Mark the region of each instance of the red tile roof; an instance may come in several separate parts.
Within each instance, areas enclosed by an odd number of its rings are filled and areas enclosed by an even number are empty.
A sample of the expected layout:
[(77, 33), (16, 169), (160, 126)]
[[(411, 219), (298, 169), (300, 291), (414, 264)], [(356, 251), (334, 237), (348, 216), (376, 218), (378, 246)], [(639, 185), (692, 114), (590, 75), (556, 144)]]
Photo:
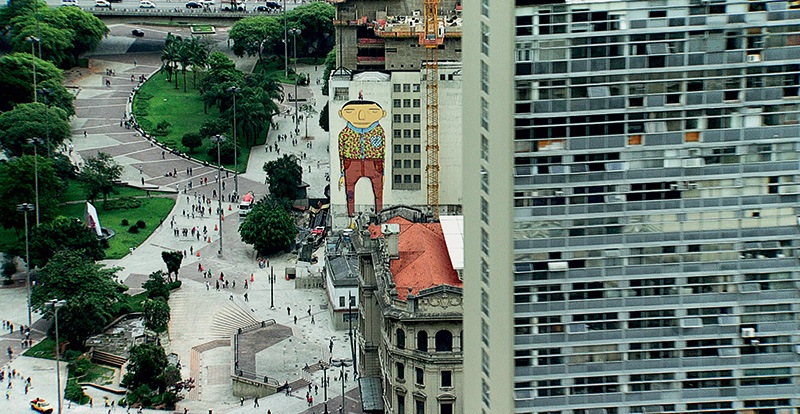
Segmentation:
[[(459, 279), (457, 273), (452, 267), (440, 223), (413, 223), (401, 217), (394, 217), (386, 222), (392, 224), (399, 224), (400, 228), (399, 241), (399, 259), (391, 260), (390, 269), (394, 278), (399, 299), (406, 300), (410, 287), (413, 294), (417, 295), (420, 290), (442, 285), (448, 285), (461, 288), (463, 284)], [(379, 226), (373, 225), (369, 228), (372, 238), (383, 237)]]

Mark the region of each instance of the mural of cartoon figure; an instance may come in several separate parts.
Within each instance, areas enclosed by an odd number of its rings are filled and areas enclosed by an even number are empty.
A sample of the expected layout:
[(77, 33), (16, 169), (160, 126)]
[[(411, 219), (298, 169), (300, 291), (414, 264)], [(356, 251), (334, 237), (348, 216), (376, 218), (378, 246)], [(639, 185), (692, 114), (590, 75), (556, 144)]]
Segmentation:
[(379, 122), (387, 114), (377, 102), (360, 99), (346, 102), (339, 112), (339, 116), (346, 120), (347, 124), (339, 134), (338, 141), (340, 164), (340, 171), (339, 188), (345, 187), (348, 215), (353, 218), (354, 212), (355, 184), (362, 177), (368, 177), (371, 183), (375, 199), (376, 212), (382, 209), (383, 193), (383, 184), (386, 140), (385, 133)]

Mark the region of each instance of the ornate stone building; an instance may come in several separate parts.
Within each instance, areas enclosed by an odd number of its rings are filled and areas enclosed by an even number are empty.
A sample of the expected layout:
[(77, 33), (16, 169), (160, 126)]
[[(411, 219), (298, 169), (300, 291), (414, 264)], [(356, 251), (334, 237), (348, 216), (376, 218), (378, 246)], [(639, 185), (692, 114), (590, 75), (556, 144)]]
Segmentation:
[(382, 406), (385, 412), (402, 414), (419, 413), (447, 414), (464, 412), (461, 393), (463, 360), (462, 355), (462, 285), (460, 273), (462, 242), (447, 244), (440, 222), (412, 222), (424, 216), (418, 213), (410, 219), (397, 215), (379, 224), (361, 228), (353, 238), (359, 255), (360, 279), (359, 297), (360, 309), (358, 336), (359, 345), (358, 366), (364, 403), (369, 404), (362, 390), (371, 388), (380, 390), (372, 406)]

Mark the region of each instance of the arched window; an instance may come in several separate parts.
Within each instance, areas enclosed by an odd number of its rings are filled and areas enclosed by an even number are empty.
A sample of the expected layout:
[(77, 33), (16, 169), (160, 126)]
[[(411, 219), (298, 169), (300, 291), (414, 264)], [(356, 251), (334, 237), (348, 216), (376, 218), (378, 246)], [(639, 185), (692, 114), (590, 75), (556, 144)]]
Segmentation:
[(423, 330), (417, 333), (417, 350), (427, 352), (428, 350), (428, 335), (426, 331)]
[(436, 352), (449, 352), (453, 350), (453, 336), (451, 332), (447, 330), (441, 330), (436, 333), (435, 340)]
[(405, 333), (402, 329), (398, 328), (396, 331), (397, 348), (400, 349), (405, 349)]

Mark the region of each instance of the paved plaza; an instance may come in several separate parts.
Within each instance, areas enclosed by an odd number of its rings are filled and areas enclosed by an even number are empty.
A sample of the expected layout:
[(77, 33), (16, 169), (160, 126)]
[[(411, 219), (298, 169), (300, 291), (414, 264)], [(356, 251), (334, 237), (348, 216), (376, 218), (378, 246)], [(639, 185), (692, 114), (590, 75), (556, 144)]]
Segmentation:
[[(120, 120), (130, 111), (129, 96), (136, 83), (130, 81), (131, 75), (153, 75), (161, 66), (160, 47), (166, 34), (165, 28), (145, 27), (145, 38), (133, 38), (129, 31), (136, 26), (114, 25), (108, 37), (90, 59), (90, 68), (67, 72), (67, 84), (76, 94), (71, 157), (76, 164), (101, 151), (111, 154), (124, 169), (122, 180), (131, 184), (169, 192), (177, 201), (171, 215), (144, 243), (123, 259), (103, 261), (107, 266), (120, 266), (119, 278), (136, 292), (150, 272), (166, 269), (160, 255), (163, 250), (188, 251), (179, 275), (184, 285), (169, 298), (172, 310), (167, 351), (176, 353), (181, 360), (183, 378), (196, 378), (197, 387), (178, 404), (177, 412), (204, 413), (322, 413), (323, 393), (321, 369), (305, 376), (312, 382), (313, 407), (304, 400), (308, 389), (296, 390), (290, 396), (280, 393), (259, 400), (259, 408), (250, 399), (242, 405), (232, 394), (231, 377), (233, 360), (230, 345), (222, 345), (235, 328), (260, 321), (273, 320), (290, 336), (266, 348), (254, 350), (250, 363), (274, 378), (291, 383), (303, 377), (302, 368), (330, 358), (351, 358), (348, 332), (331, 329), (325, 292), (320, 289), (295, 289), (294, 282), (284, 279), (285, 268), (297, 266), (301, 272), (320, 273), (322, 264), (296, 263), (296, 255), (286, 254), (269, 258), (271, 268), (259, 269), (254, 250), (239, 240), (236, 206), (230, 203), (222, 203), (226, 214), (221, 233), (215, 229), (218, 218), (183, 215), (203, 196), (211, 198), (216, 169), (167, 152), (147, 140), (135, 131), (120, 126)], [(56, 402), (55, 362), (20, 356), (19, 333), (0, 335), (2, 348), (13, 347), (14, 355), (6, 366), (32, 378), (33, 387), (26, 396), (20, 379), (15, 379), (8, 399), (0, 399), (0, 413), (29, 413), (28, 401), (37, 396)], [(310, 184), (309, 197), (322, 197), (328, 174), (328, 134), (320, 129), (316, 116), (308, 122), (309, 138), (292, 147), (291, 140), (280, 143), (281, 153), (305, 154), (303, 180)], [(251, 151), (247, 172), (239, 176), (240, 195), (252, 190), (259, 197), (266, 193), (264, 163), (278, 156), (259, 145)], [(0, 289), (0, 319), (11, 321), (16, 326), (27, 323), (25, 288)], [(326, 100), (315, 81), (322, 76), (323, 67), (299, 67), (311, 76), (311, 87), (300, 88), (298, 96), (321, 110)], [(121, 398), (89, 387), (86, 392), (94, 399), (94, 406), (63, 405), (66, 413), (105, 413), (110, 409), (102, 406), (103, 397)], [(345, 413), (361, 413), (356, 381), (349, 367), (345, 384)], [(328, 370), (330, 409), (335, 412), (342, 403), (341, 372)], [(211, 241), (175, 235), (169, 221), (174, 218), (177, 228), (206, 227)], [(277, 116), (278, 129), (270, 132), (267, 145), (275, 145), (277, 134), (290, 134), (294, 127), (291, 117)], [(217, 34), (211, 37), (216, 49), (228, 53), (227, 32), (218, 28)], [(221, 271), (226, 279), (235, 282), (235, 287), (216, 289), (215, 281)], [(33, 338), (39, 340), (47, 327), (46, 320), (33, 324)], [(243, 71), (251, 70), (253, 59), (241, 59), (231, 56)], [(226, 195), (233, 191), (233, 174), (223, 174)], [(185, 192), (189, 181), (209, 177), (208, 186), (193, 185), (192, 190)], [(212, 272), (215, 278), (207, 279), (197, 270), (199, 264)], [(267, 280), (270, 270), (278, 276), (272, 288)], [(170, 27), (171, 32), (187, 36), (189, 30)], [(274, 309), (270, 309), (270, 288), (274, 290)], [(177, 170), (177, 176), (167, 177), (165, 172)], [(220, 235), (222, 239), (222, 256), (218, 255)], [(193, 169), (192, 177), (185, 174), (188, 167)], [(114, 70), (115, 76), (106, 76), (107, 70)], [(66, 382), (66, 370), (62, 370), (62, 382)], [(328, 347), (331, 339), (334, 345), (331, 353)], [(284, 91), (294, 94), (294, 86)]]

